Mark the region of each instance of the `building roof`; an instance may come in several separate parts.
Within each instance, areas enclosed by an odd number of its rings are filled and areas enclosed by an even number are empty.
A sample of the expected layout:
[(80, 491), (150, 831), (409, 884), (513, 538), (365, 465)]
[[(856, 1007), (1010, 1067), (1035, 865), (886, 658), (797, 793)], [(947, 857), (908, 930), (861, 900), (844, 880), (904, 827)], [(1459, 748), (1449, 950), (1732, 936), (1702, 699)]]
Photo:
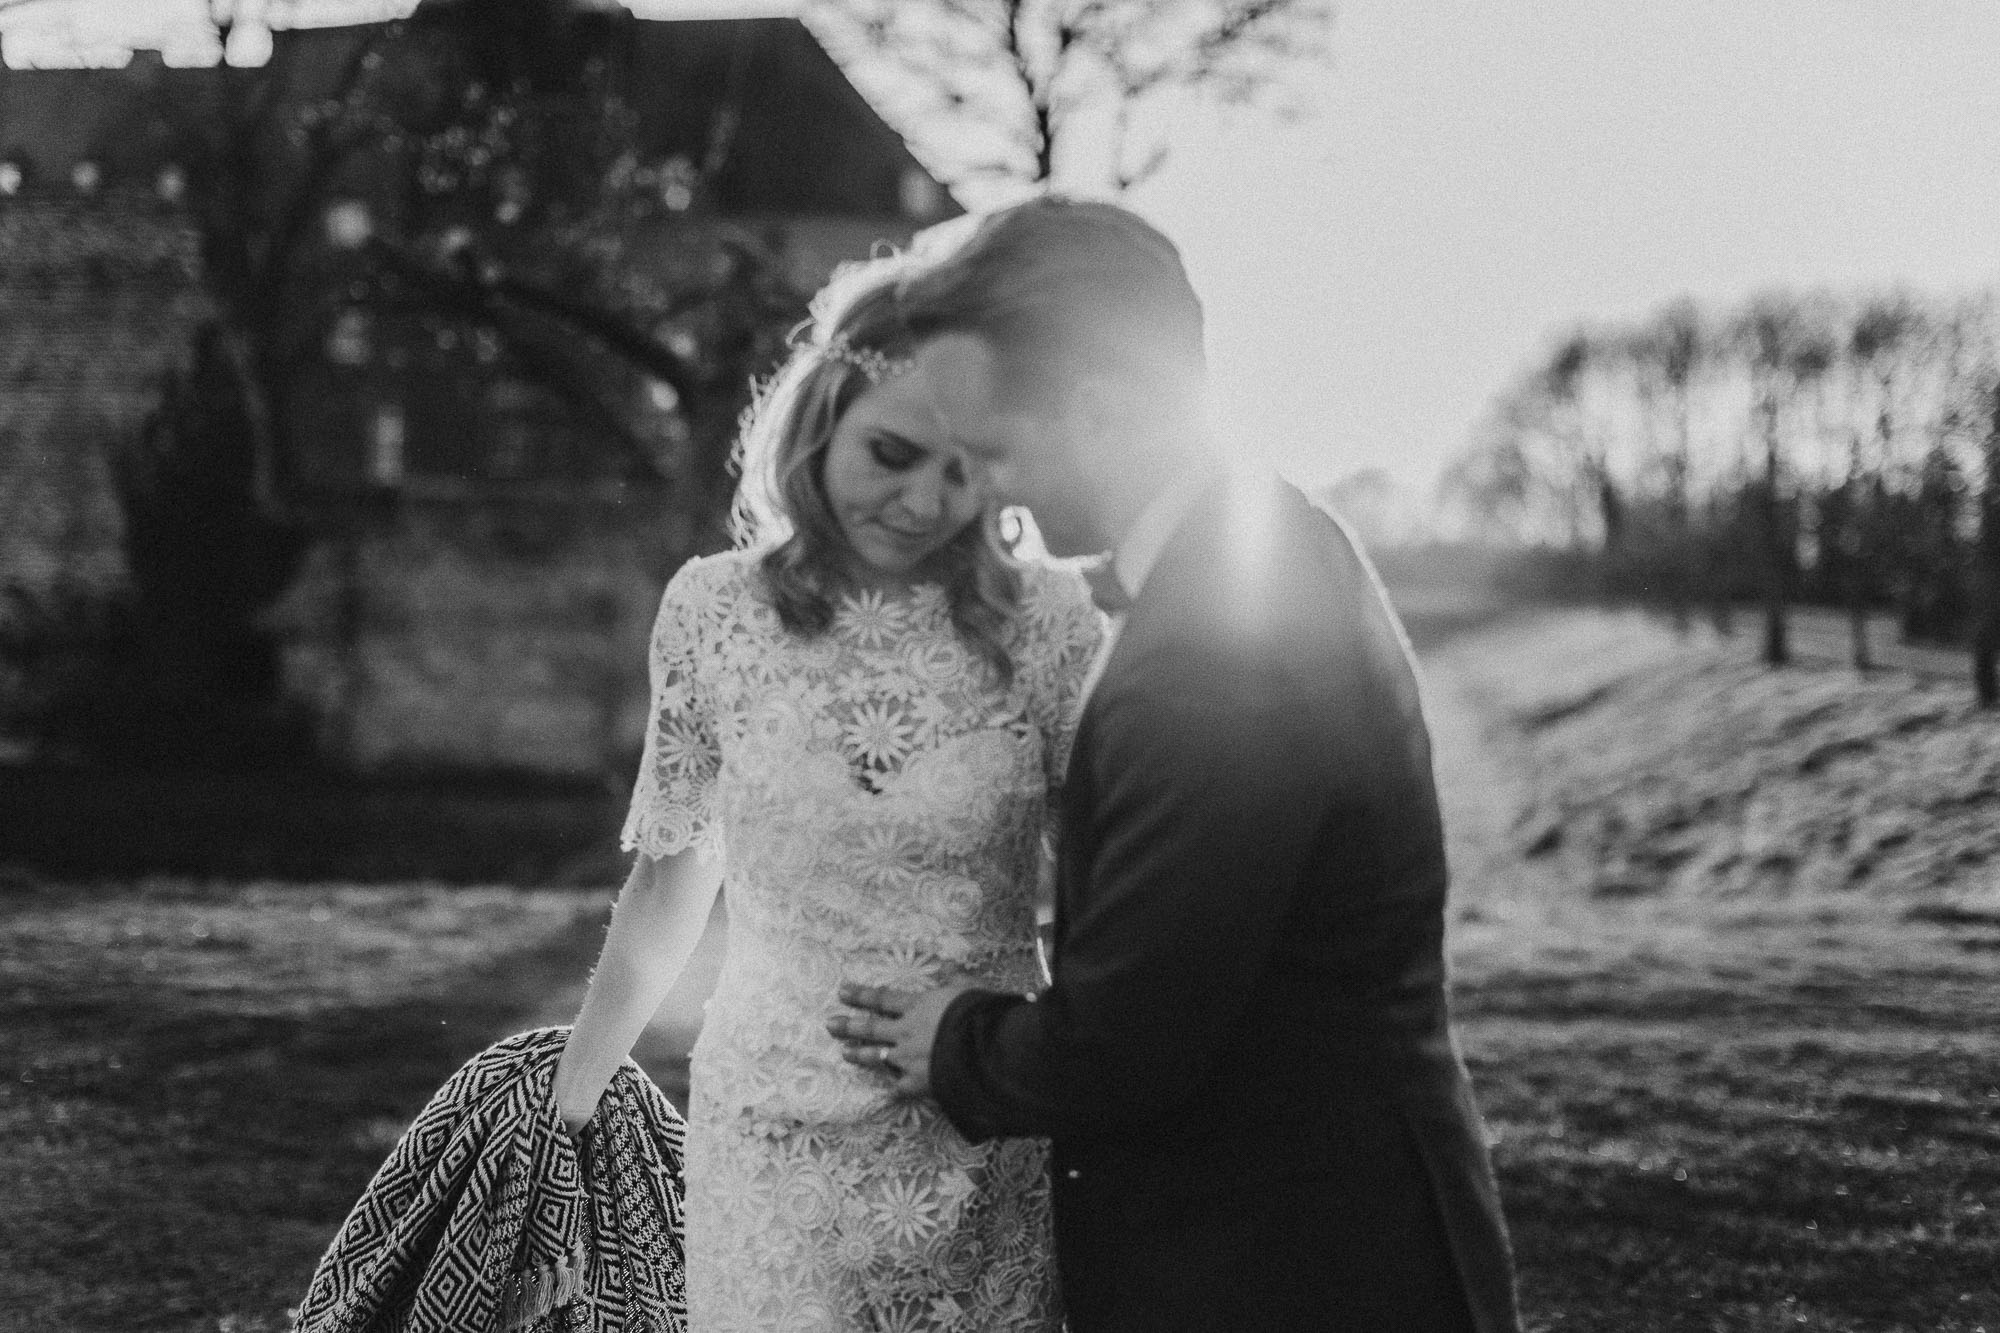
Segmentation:
[[(714, 166), (709, 198), (725, 215), (801, 214), (931, 221), (961, 210), (861, 95), (805, 26), (794, 18), (649, 20), (623, 13), (592, 15), (621, 89), (637, 116), (637, 145), (646, 157), (684, 157), (693, 167)], [(64, 190), (78, 162), (95, 162), (109, 180), (149, 185), (173, 152), (171, 130), (156, 109), (160, 94), (185, 103), (214, 96), (214, 69), (166, 67), (156, 53), (140, 52), (123, 68), (0, 70), (0, 160), (24, 168), (31, 184)], [(275, 34), (280, 61), (286, 47), (307, 47), (302, 73), (332, 72), (371, 26), (288, 29)], [(473, 5), (430, 2), (418, 12), (442, 23), (469, 21)]]
[[(725, 163), (713, 186), (723, 211), (738, 213), (809, 213), (880, 217), (927, 211), (934, 215), (959, 211), (947, 194), (856, 89), (805, 26), (794, 18), (640, 22), (631, 55), (633, 76), (657, 92), (651, 97), (630, 97), (639, 114), (639, 141), (662, 155), (678, 153), (699, 165), (718, 131), (729, 136)], [(929, 210), (910, 207), (925, 197), (921, 191), (935, 192)]]

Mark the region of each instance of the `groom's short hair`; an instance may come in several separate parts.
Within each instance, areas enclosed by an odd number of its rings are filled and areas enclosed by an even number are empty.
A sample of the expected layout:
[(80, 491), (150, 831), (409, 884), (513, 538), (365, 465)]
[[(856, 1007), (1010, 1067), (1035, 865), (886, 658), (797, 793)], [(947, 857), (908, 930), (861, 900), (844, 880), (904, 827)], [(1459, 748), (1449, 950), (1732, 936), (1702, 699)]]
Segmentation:
[(967, 238), (935, 262), (916, 265), (898, 294), (905, 330), (915, 340), (955, 332), (977, 335), (992, 349), (1001, 369), (1002, 392), (1022, 396), (1046, 394), (1080, 371), (1127, 375), (1159, 389), (1163, 406), (1198, 392), (1205, 373), (1202, 309), (1175, 246), (1164, 234), (1128, 209), (1106, 203), (1046, 194), (980, 218)]

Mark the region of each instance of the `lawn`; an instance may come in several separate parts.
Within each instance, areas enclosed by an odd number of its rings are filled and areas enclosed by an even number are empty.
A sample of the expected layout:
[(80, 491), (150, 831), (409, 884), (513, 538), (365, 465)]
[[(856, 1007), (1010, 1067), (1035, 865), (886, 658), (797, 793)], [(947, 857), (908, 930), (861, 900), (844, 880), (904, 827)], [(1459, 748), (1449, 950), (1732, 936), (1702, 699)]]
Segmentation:
[(410, 1116), (460, 1060), (499, 1035), (542, 1018), (549, 998), (580, 978), (596, 945), (608, 900), (603, 894), (443, 887), (228, 886), (161, 880), (109, 886), (37, 886), (17, 879), (0, 896), (0, 1180), (0, 1330), (39, 1333), (158, 1330), (254, 1333), (281, 1329), (328, 1237)]
[(1750, 645), (1700, 637), (1684, 643), (1645, 619), (1578, 614), (1501, 627), (1445, 646), (1426, 665), (1457, 872), (1453, 951), (1461, 1039), (1487, 1114), (1519, 1259), (1524, 1313), (1535, 1330), (2000, 1331), (2000, 916), (1991, 854), (2000, 843), (2000, 720), (1971, 709), (1966, 688), (1820, 666), (1770, 674), (1750, 661)]
[(1574, 966), (1501, 971), (1464, 991), (1462, 1036), (1485, 1106), (1521, 1264), (1522, 1299), (1532, 1327), (1549, 1330), (2000, 1330), (2000, 989), (1990, 957), (1961, 962), (1943, 941), (1936, 957), (1887, 963), (1852, 945), (1819, 946), (1779, 931), (1742, 955), (1647, 951), (1612, 963), (1580, 956)]
[[(1439, 647), (1425, 665), (1458, 876), (1453, 945), (1461, 1035), (1494, 1135), (1531, 1329), (2000, 1331), (2000, 918), (1993, 914), (1981, 785), (2000, 736), (1946, 688), (1812, 671), (1767, 680), (1730, 643), (1680, 643), (1643, 621), (1580, 615), (1483, 631)], [(566, 1015), (602, 931), (607, 892), (494, 887), (226, 884), (170, 878), (72, 885), (19, 875), (0, 881), (0, 1218), (0, 1332), (278, 1331), (328, 1236), (407, 1118), (459, 1061), (497, 1035)], [(647, 1049), (666, 1085), (686, 1029), (684, 1016)]]

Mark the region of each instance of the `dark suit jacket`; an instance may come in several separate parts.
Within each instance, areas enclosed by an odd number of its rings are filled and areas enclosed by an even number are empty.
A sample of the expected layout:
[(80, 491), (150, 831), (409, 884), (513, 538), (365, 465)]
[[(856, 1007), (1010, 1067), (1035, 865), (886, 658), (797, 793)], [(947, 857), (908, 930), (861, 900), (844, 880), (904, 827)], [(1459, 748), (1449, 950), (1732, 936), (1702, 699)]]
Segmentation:
[(954, 1002), (941, 1023), (931, 1069), (935, 1095), (952, 1122), (973, 1141), (1004, 1135), (1052, 1136), (1059, 1265), (1075, 1329), (1325, 1329), (1510, 1333), (1517, 1328), (1508, 1244), (1477, 1110), (1448, 1026), (1442, 949), (1447, 875), (1428, 741), (1406, 641), (1370, 569), (1342, 528), (1292, 487), (1276, 482), (1219, 486), (1199, 499), (1148, 577), (1082, 719), (1062, 799), (1053, 984), (1038, 1000), (975, 991)]

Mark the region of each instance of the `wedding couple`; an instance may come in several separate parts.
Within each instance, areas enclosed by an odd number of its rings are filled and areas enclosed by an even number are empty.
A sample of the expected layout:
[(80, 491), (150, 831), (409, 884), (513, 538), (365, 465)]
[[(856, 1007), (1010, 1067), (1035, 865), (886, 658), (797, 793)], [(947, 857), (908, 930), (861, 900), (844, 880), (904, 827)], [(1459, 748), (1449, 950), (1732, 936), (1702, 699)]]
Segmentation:
[[(891, 257), (844, 272), (816, 302), (811, 334), (761, 395), (747, 426), (737, 551), (689, 562), (668, 585), (651, 646), (653, 717), (623, 842), (639, 854), (554, 1081), (564, 1122), (579, 1128), (687, 960), (726, 876), (729, 950), (692, 1059), (685, 1209), (689, 1316), (694, 1333), (740, 1330), (1327, 1330), (1494, 1333), (1517, 1328), (1507, 1244), (1480, 1122), (1447, 1022), (1442, 945), (1446, 871), (1426, 733), (1405, 642), (1367, 567), (1337, 524), (1280, 481), (1234, 478), (1202, 429), (1202, 313), (1172, 244), (1129, 211), (1045, 197), (989, 216), (948, 252)], [(1112, 554), (1087, 586), (1067, 567), (1015, 559), (1001, 534), (1000, 507), (1026, 506), (1053, 555)], [(1037, 949), (1037, 888), (1054, 845), (1054, 931), (1046, 976)]]

